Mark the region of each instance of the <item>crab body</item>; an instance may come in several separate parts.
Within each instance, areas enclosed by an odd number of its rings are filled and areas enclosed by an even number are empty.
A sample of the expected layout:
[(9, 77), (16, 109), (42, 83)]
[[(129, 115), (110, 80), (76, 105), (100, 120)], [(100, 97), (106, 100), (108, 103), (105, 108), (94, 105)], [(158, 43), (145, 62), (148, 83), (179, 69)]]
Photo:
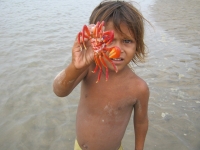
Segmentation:
[(111, 63), (116, 73), (118, 71), (117, 67), (115, 65), (112, 61), (111, 59), (120, 57), (120, 52), (121, 52), (120, 48), (116, 46), (112, 47), (107, 47), (112, 41), (114, 37), (114, 32), (112, 31), (104, 31), (104, 21), (100, 22), (97, 22), (96, 26), (95, 24), (90, 30), (85, 24), (83, 27), (82, 31), (78, 33), (78, 41), (81, 47), (81, 49), (87, 49), (84, 41), (85, 39), (89, 39), (90, 42), (93, 50), (94, 52), (94, 59), (96, 66), (94, 70), (93, 69), (93, 73), (96, 73), (99, 69), (98, 76), (96, 83), (98, 83), (101, 77), (102, 72), (102, 68), (104, 67), (106, 71), (106, 81), (107, 81), (109, 77), (108, 72), (108, 67), (105, 60), (106, 60), (110, 63)]

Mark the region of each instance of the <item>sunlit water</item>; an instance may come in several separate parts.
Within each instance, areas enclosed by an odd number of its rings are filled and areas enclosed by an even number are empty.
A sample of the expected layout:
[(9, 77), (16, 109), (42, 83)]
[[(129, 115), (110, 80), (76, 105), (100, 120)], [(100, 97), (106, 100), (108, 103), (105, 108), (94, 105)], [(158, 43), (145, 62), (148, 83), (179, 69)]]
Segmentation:
[[(79, 96), (79, 86), (74, 90), (70, 96), (63, 98), (59, 98), (55, 96), (52, 90), (52, 83), (55, 76), (60, 71), (66, 66), (70, 59), (72, 43), (83, 24), (87, 24), (90, 13), (101, 0), (78, 0), (74, 1), (70, 0), (9, 0), (0, 0), (0, 88), (0, 150), (72, 150), (75, 137), (75, 119)], [(150, 0), (138, 0), (137, 6), (143, 13), (148, 20), (152, 23), (153, 27), (147, 24), (145, 40), (148, 47), (149, 55), (145, 64), (140, 64), (134, 68), (135, 72), (145, 80), (148, 84), (151, 92), (149, 104), (149, 129), (145, 145), (145, 150), (200, 150), (200, 144), (199, 142), (200, 134), (200, 49), (189, 42), (180, 42), (171, 34), (169, 35), (167, 31), (156, 23), (153, 10), (154, 5), (154, 1)], [(133, 124), (131, 119), (122, 143), (125, 150), (132, 150), (134, 145), (134, 137)]]

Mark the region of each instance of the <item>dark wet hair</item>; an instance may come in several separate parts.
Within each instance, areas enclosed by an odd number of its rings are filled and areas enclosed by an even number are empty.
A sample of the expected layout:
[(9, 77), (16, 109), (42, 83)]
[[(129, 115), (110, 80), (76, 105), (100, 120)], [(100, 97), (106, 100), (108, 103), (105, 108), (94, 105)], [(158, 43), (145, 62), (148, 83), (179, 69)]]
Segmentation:
[(89, 22), (91, 24), (95, 24), (99, 21), (105, 21), (105, 23), (111, 21), (113, 22), (115, 30), (116, 30), (123, 34), (120, 28), (120, 23), (125, 23), (127, 26), (131, 34), (132, 34), (136, 41), (136, 53), (132, 61), (135, 63), (139, 62), (143, 62), (146, 55), (145, 49), (144, 38), (144, 21), (146, 20), (136, 7), (133, 6), (131, 2), (119, 1), (120, 0), (114, 1), (108, 0), (104, 0), (94, 9), (90, 17)]

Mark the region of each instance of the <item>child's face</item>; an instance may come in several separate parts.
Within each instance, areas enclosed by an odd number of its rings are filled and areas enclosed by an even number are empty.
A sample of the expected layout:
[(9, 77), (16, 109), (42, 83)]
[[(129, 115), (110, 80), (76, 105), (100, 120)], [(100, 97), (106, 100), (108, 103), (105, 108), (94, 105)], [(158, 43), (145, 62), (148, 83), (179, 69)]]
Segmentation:
[(123, 23), (120, 25), (121, 30), (124, 34), (123, 35), (115, 30), (113, 25), (113, 21), (112, 23), (111, 21), (106, 23), (105, 30), (113, 30), (114, 32), (114, 38), (112, 42), (112, 43), (109, 44), (108, 47), (118, 46), (121, 50), (121, 53), (120, 58), (112, 60), (115, 65), (117, 66), (118, 70), (118, 71), (123, 70), (126, 66), (133, 58), (135, 54), (136, 50), (136, 43), (135, 39), (131, 34), (129, 31), (128, 27)]

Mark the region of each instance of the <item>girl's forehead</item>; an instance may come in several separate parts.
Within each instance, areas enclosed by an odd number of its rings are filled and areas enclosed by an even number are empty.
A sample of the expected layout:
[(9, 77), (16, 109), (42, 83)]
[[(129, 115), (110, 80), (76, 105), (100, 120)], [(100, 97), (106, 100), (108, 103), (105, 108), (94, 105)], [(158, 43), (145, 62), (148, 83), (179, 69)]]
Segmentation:
[(132, 37), (133, 39), (133, 34), (131, 34), (131, 32), (126, 24), (122, 22), (122, 24), (121, 22), (119, 26), (121, 31), (121, 32), (115, 29), (115, 27), (112, 21), (108, 21), (110, 22), (106, 22), (105, 26), (105, 30), (112, 30), (116, 33), (124, 37), (128, 37), (131, 38)]

